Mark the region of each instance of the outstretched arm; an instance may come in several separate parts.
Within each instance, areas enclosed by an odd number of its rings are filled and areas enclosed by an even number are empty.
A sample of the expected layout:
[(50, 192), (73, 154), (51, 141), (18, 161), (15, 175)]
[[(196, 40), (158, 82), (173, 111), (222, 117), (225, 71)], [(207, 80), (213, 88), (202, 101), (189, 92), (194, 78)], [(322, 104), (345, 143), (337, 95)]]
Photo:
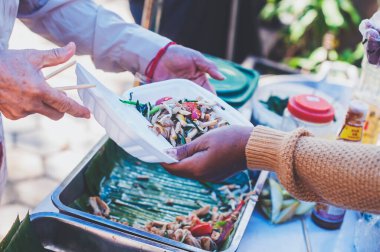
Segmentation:
[(254, 128), (248, 127), (229, 126), (211, 131), (188, 144), (167, 151), (181, 162), (171, 164), (163, 164), (168, 171), (177, 175), (205, 181), (220, 181), (235, 173), (248, 167), (252, 169), (262, 169), (276, 172), (281, 182), (289, 192), (299, 199), (309, 201), (327, 202), (341, 207), (379, 213), (380, 209), (380, 147), (337, 141), (331, 141), (310, 137), (308, 132), (302, 129), (289, 133), (283, 132), (260, 126)]
[(372, 212), (380, 212), (380, 146), (326, 140), (312, 137), (304, 130), (298, 130), (291, 133), (287, 133), (263, 127), (255, 127), (246, 147), (247, 164), (251, 168), (265, 168), (276, 172), (281, 182), (289, 192), (298, 198), (309, 201), (315, 201), (331, 203), (338, 206)]
[(72, 41), (76, 43), (77, 47), (77, 53), (91, 55), (97, 67), (107, 71), (122, 71), (129, 70), (133, 72), (139, 72), (143, 73), (150, 60), (154, 57), (158, 50), (167, 44), (171, 40), (144, 29), (135, 24), (128, 24), (120, 17), (113, 12), (109, 11), (89, 0), (20, 0), (19, 17), (31, 30), (60, 45), (66, 44)]
[[(127, 23), (115, 13), (109, 11), (89, 0), (20, 0), (19, 17), (31, 30), (60, 45), (66, 44), (71, 41), (76, 43), (78, 53), (91, 55), (96, 67), (108, 71), (118, 72), (127, 70), (144, 74), (149, 62), (156, 56), (160, 49), (166, 46), (170, 40), (137, 25)], [(223, 76), (217, 70), (215, 65), (198, 52), (175, 44), (169, 48), (159, 62), (152, 78), (155, 81), (174, 78), (184, 78), (192, 80), (207, 89), (212, 90), (205, 73), (216, 79), (222, 80)]]

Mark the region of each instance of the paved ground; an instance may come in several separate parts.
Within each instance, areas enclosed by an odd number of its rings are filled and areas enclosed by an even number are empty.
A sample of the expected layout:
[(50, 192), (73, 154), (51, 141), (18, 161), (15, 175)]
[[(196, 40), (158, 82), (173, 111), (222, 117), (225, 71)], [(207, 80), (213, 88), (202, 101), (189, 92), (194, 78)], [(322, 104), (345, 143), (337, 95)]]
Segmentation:
[[(16, 121), (5, 120), (5, 129), (9, 177), (7, 187), (0, 206), (0, 239), (6, 234), (11, 224), (18, 214), (24, 216), (27, 211), (32, 209), (58, 185), (101, 137), (105, 134), (103, 130), (94, 119), (86, 120), (76, 119), (66, 115), (62, 120), (55, 122), (37, 115)], [(14, 49), (23, 49), (27, 48), (46, 49), (55, 47), (52, 43), (32, 33), (21, 23), (17, 21), (11, 40), (10, 46)], [(95, 70), (88, 57), (78, 57), (77, 60), (84, 65), (100, 80), (116, 92), (120, 93), (131, 86), (132, 77), (129, 73), (113, 74)], [(128, 21), (133, 22), (128, 11), (128, 0), (98, 0), (106, 7), (114, 10)], [(50, 81), (51, 86), (75, 85), (74, 67), (58, 76)], [(69, 96), (79, 99), (75, 91), (70, 91)], [(45, 72), (53, 71), (49, 69)]]

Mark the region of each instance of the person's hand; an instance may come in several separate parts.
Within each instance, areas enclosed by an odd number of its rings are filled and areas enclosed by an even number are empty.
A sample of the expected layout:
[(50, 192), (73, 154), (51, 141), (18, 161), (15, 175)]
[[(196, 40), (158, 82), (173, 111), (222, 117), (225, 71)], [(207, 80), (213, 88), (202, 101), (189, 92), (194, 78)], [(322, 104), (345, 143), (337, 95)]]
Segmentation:
[(213, 78), (219, 80), (224, 80), (225, 78), (218, 70), (215, 64), (209, 60), (204, 57), (200, 52), (178, 45), (174, 45), (169, 47), (159, 62), (155, 71), (153, 75), (153, 81), (159, 81), (176, 78), (182, 78), (191, 80), (210, 91), (215, 92), (208, 79), (206, 74), (208, 74)]
[(167, 153), (180, 161), (178, 163), (168, 164), (162, 164), (165, 169), (171, 173), (178, 176), (185, 177), (202, 181), (219, 182), (239, 171), (246, 169), (246, 165), (245, 148), (252, 131), (252, 127), (232, 126), (227, 126), (222, 128), (213, 130), (189, 143), (189, 144), (168, 150)]
[(38, 113), (46, 116), (56, 121), (64, 116), (64, 112), (76, 117), (89, 118), (90, 114), (89, 110), (67, 97), (64, 93), (49, 86), (44, 77), (41, 71), (42, 68), (61, 64), (69, 60), (75, 54), (75, 43), (70, 43), (64, 47), (46, 51), (32, 50), (8, 50), (0, 51), (0, 111), (6, 118), (14, 120), (19, 119), (34, 113)]

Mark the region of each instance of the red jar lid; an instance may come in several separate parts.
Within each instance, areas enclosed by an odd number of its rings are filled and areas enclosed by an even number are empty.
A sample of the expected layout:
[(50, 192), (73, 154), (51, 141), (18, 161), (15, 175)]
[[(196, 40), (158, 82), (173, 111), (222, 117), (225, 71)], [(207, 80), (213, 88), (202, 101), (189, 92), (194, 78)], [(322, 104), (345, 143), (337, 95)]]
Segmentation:
[(304, 95), (299, 95), (291, 97), (289, 100), (287, 107), (290, 113), (295, 117), (304, 121), (314, 123), (328, 123), (333, 121), (334, 117), (334, 109), (331, 104), (324, 99), (318, 96), (306, 94)]

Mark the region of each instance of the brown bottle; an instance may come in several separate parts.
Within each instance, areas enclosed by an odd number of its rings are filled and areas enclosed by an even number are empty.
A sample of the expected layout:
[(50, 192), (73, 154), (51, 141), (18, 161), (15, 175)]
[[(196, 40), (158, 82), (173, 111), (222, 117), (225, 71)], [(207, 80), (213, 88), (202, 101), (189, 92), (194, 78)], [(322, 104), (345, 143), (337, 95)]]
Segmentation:
[[(350, 102), (349, 109), (346, 116), (345, 122), (337, 138), (337, 140), (361, 143), (363, 132), (363, 128), (368, 110), (368, 105), (358, 100), (354, 100)], [(345, 209), (340, 208), (330, 205), (322, 203), (317, 203), (315, 207), (312, 212), (311, 216), (313, 221), (319, 226), (326, 229), (336, 229), (340, 228), (344, 218), (345, 213)]]

